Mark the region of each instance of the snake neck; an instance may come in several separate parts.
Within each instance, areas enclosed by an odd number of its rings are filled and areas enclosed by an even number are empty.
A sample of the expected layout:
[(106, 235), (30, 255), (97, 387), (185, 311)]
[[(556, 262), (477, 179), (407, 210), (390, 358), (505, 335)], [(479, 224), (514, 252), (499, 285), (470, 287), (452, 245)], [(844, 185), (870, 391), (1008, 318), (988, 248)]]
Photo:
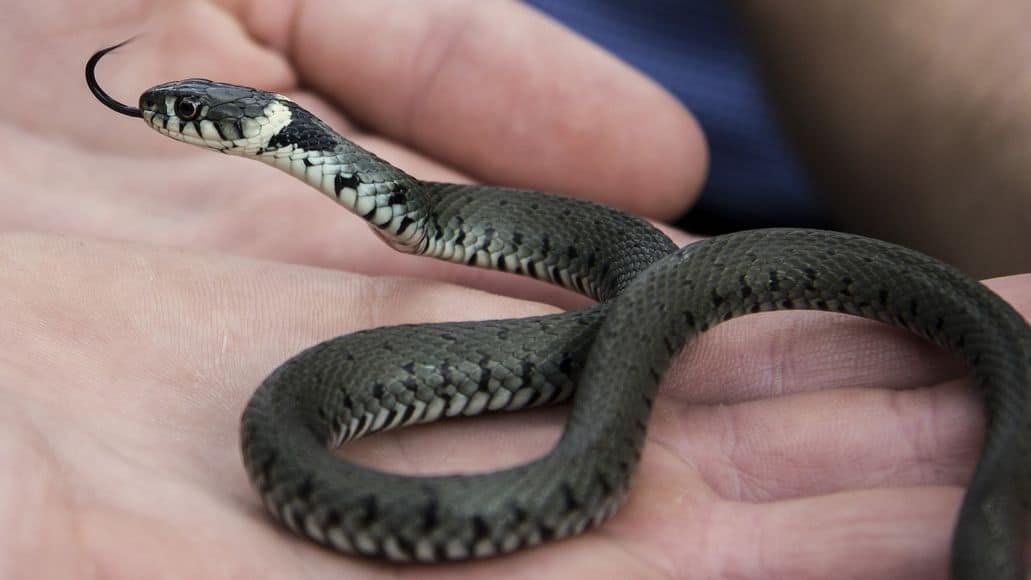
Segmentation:
[(314, 187), (370, 224), (374, 232), (393, 248), (406, 253), (425, 253), (427, 246), (427, 208), (419, 193), (419, 181), (370, 152), (341, 136), (319, 119), (294, 103), (285, 99), (271, 104), (277, 110), (266, 113), (268, 119), (278, 119), (279, 128), (263, 147), (251, 153), (256, 159), (282, 170)]
[(265, 116), (279, 125), (266, 144), (249, 154), (311, 185), (369, 223), (375, 233), (396, 250), (433, 257), (447, 261), (523, 275), (552, 283), (601, 301), (616, 295), (645, 267), (676, 248), (668, 238), (643, 221), (589, 202), (527, 190), (486, 186), (437, 183), (420, 181), (343, 137), (319, 119), (285, 98), (271, 102)]

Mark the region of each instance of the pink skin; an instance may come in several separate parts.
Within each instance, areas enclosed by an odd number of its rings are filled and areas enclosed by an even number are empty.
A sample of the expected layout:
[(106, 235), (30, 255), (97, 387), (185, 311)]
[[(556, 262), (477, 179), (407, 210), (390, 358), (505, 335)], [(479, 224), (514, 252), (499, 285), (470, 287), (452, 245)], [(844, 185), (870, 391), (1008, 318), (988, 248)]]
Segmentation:
[[(0, 307), (0, 469), (1, 577), (201, 578), (438, 576), (704, 578), (938, 578), (944, 574), (951, 522), (981, 439), (979, 404), (957, 365), (917, 340), (877, 324), (817, 313), (768, 314), (737, 320), (706, 334), (681, 357), (657, 401), (648, 445), (630, 503), (606, 527), (576, 539), (487, 562), (412, 570), (338, 556), (288, 535), (266, 519), (239, 463), (237, 417), (257, 383), (286, 357), (319, 340), (354, 330), (394, 323), (527, 315), (578, 302), (560, 291), (507, 276), (397, 255), (384, 247), (364, 225), (284, 173), (173, 143), (95, 103), (82, 84), (81, 67), (89, 53), (138, 32), (148, 36), (105, 59), (98, 74), (109, 92), (130, 103), (141, 89), (167, 79), (202, 76), (289, 92), (338, 128), (421, 178), (516, 184), (592, 197), (662, 220), (692, 203), (706, 167), (704, 142), (691, 116), (658, 88), (596, 48), (513, 1), (234, 2), (69, 2), (12, 3), (3, 22), (3, 78), (19, 78), (0, 103)], [(347, 453), (362, 462), (411, 473), (483, 470), (529, 458), (547, 447), (560, 430), (562, 411), (546, 410), (413, 428), (359, 442)], [(1024, 312), (1031, 312), (1031, 276), (997, 279), (991, 285)], [(372, 132), (360, 133), (347, 123), (344, 110)], [(299, 79), (323, 96), (295, 91)], [(391, 41), (370, 42), (369, 29)]]

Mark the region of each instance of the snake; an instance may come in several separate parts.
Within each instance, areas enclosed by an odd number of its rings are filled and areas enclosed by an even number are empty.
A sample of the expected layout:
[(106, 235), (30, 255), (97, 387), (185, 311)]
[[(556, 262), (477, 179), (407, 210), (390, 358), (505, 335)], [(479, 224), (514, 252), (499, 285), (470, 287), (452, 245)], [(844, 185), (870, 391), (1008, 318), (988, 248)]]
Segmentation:
[[(566, 287), (596, 301), (585, 308), (529, 318), (400, 325), (358, 331), (311, 346), (276, 368), (257, 388), (241, 415), (240, 447), (247, 476), (270, 515), (294, 533), (343, 553), (400, 563), (469, 560), (498, 556), (574, 535), (603, 524), (627, 499), (644, 447), (653, 402), (670, 362), (693, 338), (724, 321), (755, 312), (801, 309), (845, 313), (902, 327), (952, 353), (966, 364), (985, 405), (985, 440), (960, 508), (952, 538), (950, 573), (958, 579), (1023, 579), (1030, 434), (1027, 391), (1031, 374), (1031, 329), (1025, 319), (998, 295), (954, 267), (911, 249), (851, 233), (797, 228), (757, 229), (715, 236), (680, 248), (647, 221), (612, 208), (571, 197), (509, 187), (431, 182), (417, 179), (350, 141), (285, 95), (196, 77), (159, 84), (141, 93), (136, 107), (120, 103), (101, 88), (94, 73), (99, 60), (122, 43), (95, 52), (86, 63), (87, 86), (102, 104), (121, 114), (139, 118), (163, 136), (211, 150), (258, 160), (299, 178), (360, 217), (394, 250), (521, 275)], [(333, 453), (339, 445), (373, 433), (444, 418), (521, 409), (572, 401), (561, 436), (550, 451), (528, 462), (492, 472), (410, 476), (359, 465)]]

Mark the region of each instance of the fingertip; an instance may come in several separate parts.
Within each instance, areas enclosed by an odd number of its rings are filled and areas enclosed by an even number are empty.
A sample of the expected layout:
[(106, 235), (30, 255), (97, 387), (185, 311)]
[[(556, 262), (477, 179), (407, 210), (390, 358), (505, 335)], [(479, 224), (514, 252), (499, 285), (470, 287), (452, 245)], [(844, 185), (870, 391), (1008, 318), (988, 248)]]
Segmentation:
[(643, 80), (638, 89), (641, 94), (635, 98), (633, 108), (621, 122), (625, 128), (625, 136), (616, 153), (601, 151), (598, 156), (615, 155), (626, 162), (613, 168), (617, 173), (610, 178), (613, 183), (622, 183), (630, 191), (614, 193), (609, 203), (637, 214), (661, 221), (672, 221), (684, 214), (697, 201), (708, 172), (709, 158), (707, 141), (697, 120), (679, 101), (649, 80)]

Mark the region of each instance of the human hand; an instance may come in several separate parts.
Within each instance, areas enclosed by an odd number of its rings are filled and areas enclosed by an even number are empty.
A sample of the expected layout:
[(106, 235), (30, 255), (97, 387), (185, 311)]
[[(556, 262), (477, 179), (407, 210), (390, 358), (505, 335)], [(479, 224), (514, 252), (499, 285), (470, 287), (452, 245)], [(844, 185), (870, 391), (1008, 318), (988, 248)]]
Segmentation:
[[(331, 554), (285, 535), (263, 517), (239, 465), (235, 423), (249, 393), (274, 364), (319, 339), (369, 326), (455, 317), (479, 318), (528, 314), (542, 309), (445, 286), (357, 277), (297, 267), (112, 245), (11, 237), (3, 241), (0, 392), (6, 401), (0, 470), (21, 475), (0, 491), (3, 520), (18, 530), (7, 560), (36, 576), (67, 576), (89, 561), (101, 572), (132, 577), (161, 570), (180, 576), (386, 574), (392, 569)], [(930, 371), (942, 360), (863, 323), (813, 322), (809, 315), (770, 315), (711, 333), (690, 354), (692, 377), (671, 379), (658, 403), (650, 443), (630, 506), (604, 528), (585, 537), (496, 561), (414, 572), (426, 574), (556, 575), (781, 576), (933, 577), (941, 572), (955, 504), (977, 448), (977, 403), (955, 385), (899, 394), (853, 387), (931, 385), (943, 377)], [(326, 17), (337, 5), (308, 3), (291, 36), (275, 26), (277, 5), (237, 4), (220, 16), (213, 5), (197, 2), (168, 5), (148, 40), (162, 47), (148, 60), (108, 58), (100, 74), (114, 95), (134, 95), (154, 82), (193, 74), (288, 91), (296, 74), (384, 135), (426, 150), (477, 176), (553, 190), (614, 195), (634, 191), (623, 203), (642, 203), (645, 182), (681, 195), (705, 163), (688, 117), (640, 79), (586, 48), (509, 40), (514, 69), (482, 62), (505, 36), (502, 30), (425, 35), (401, 13), (380, 8), (340, 19)], [(68, 5), (65, 25), (4, 36), (32, 47), (58, 29), (96, 30), (89, 43), (63, 48), (68, 75), (11, 58), (7, 72), (21, 87), (2, 103), (5, 189), (0, 199), (0, 228), (54, 231), (154, 242), (369, 272), (415, 272), (440, 279), (471, 270), (397, 257), (305, 186), (268, 168), (183, 147), (97, 107), (81, 85), (81, 62), (94, 49), (139, 31), (141, 19), (118, 29), (90, 25), (104, 10)], [(354, 452), (381, 467), (483, 469), (527, 457), (553, 439), (562, 420), (555, 412), (497, 417), (376, 437)], [(434, 78), (442, 79), (457, 58), (459, 78), (485, 68), (501, 83), (448, 93), (451, 83), (405, 95), (394, 69), (360, 68), (366, 61), (389, 66), (398, 54), (371, 54), (370, 28), (391, 39), (387, 51), (427, 37), (405, 62), (430, 51), (441, 36), (454, 41)], [(514, 103), (503, 101), (518, 70), (560, 70), (567, 55), (577, 64), (604, 62), (626, 82), (592, 78), (597, 90), (585, 96), (537, 78)], [(375, 136), (362, 141), (420, 177), (444, 180), (462, 176)], [(337, 64), (321, 82), (315, 72), (291, 71), (280, 57), (247, 42), (238, 22), (273, 46), (289, 46), (297, 62)], [(854, 388), (707, 408), (695, 404), (758, 398), (788, 390), (844, 385)], [(330, 104), (304, 93), (297, 97), (336, 126), (347, 129)], [(927, 445), (904, 449), (919, 428), (944, 413), (957, 420), (927, 427)], [(891, 353), (868, 368), (855, 368), (876, 341)], [(490, 113), (523, 108), (531, 120), (514, 127)], [(363, 58), (346, 61), (318, 41), (343, 44)], [(770, 424), (786, 416), (779, 404), (802, 417), (792, 430)], [(35, 24), (28, 8), (11, 7), (12, 22)], [(453, 109), (478, 112), (458, 122), (438, 116)], [(458, 456), (453, 438), (483, 442)], [(628, 109), (578, 99), (609, 95)], [(505, 284), (513, 278), (484, 274), (479, 285)], [(697, 383), (705, 375), (729, 382), (718, 389)], [(679, 129), (667, 144), (654, 141), (672, 127)], [(478, 10), (522, 10), (506, 2)], [(365, 88), (385, 85), (393, 92), (364, 93)], [(545, 299), (536, 285), (526, 296)], [(526, 54), (547, 48), (547, 59)]]
[[(0, 472), (0, 515), (8, 532), (0, 548), (3, 577), (77, 577), (85, 570), (113, 579), (153, 576), (208, 578), (271, 577), (466, 577), (801, 578), (938, 578), (944, 574), (950, 531), (962, 489), (978, 451), (980, 407), (960, 368), (925, 344), (883, 325), (824, 313), (769, 313), (730, 322), (705, 334), (679, 359), (655, 403), (649, 438), (630, 501), (608, 524), (583, 536), (495, 560), (459, 565), (400, 568), (336, 554), (293, 536), (267, 518), (240, 465), (237, 434), (239, 414), (256, 385), (279, 362), (310, 344), (341, 333), (387, 324), (465, 318), (513, 317), (546, 312), (548, 307), (443, 284), (359, 275), (220, 255), (9, 233), (0, 240)], [(558, 409), (458, 420), (377, 435), (350, 446), (349, 457), (382, 468), (411, 473), (487, 470), (531, 458), (555, 441), (564, 418)], [(1031, 276), (995, 280), (993, 287), (1025, 313), (1031, 311)]]
[[(139, 121), (111, 114), (87, 92), (82, 72), (86, 58), (96, 50), (142, 32), (142, 39), (105, 58), (97, 74), (107, 91), (131, 104), (143, 89), (161, 82), (195, 75), (289, 93), (343, 133), (420, 178), (453, 181), (475, 179), (590, 197), (656, 219), (676, 217), (696, 196), (707, 163), (701, 134), (688, 112), (651, 81), (551, 21), (515, 2), (277, 2), (134, 2), (64, 3), (43, 19), (35, 6), (12, 2), (1, 39), (5, 52), (21, 58), (5, 60), (3, 75), (20, 80), (0, 104), (0, 165), (7, 182), (0, 194), (0, 229), (59, 232), (211, 250), (376, 274), (400, 273), (453, 280), (509, 293), (511, 283), (467, 268), (399, 255), (386, 247), (358, 220), (298, 180), (261, 164), (223, 157), (166, 140)], [(40, 49), (40, 40), (71, 28), (83, 32)]]

